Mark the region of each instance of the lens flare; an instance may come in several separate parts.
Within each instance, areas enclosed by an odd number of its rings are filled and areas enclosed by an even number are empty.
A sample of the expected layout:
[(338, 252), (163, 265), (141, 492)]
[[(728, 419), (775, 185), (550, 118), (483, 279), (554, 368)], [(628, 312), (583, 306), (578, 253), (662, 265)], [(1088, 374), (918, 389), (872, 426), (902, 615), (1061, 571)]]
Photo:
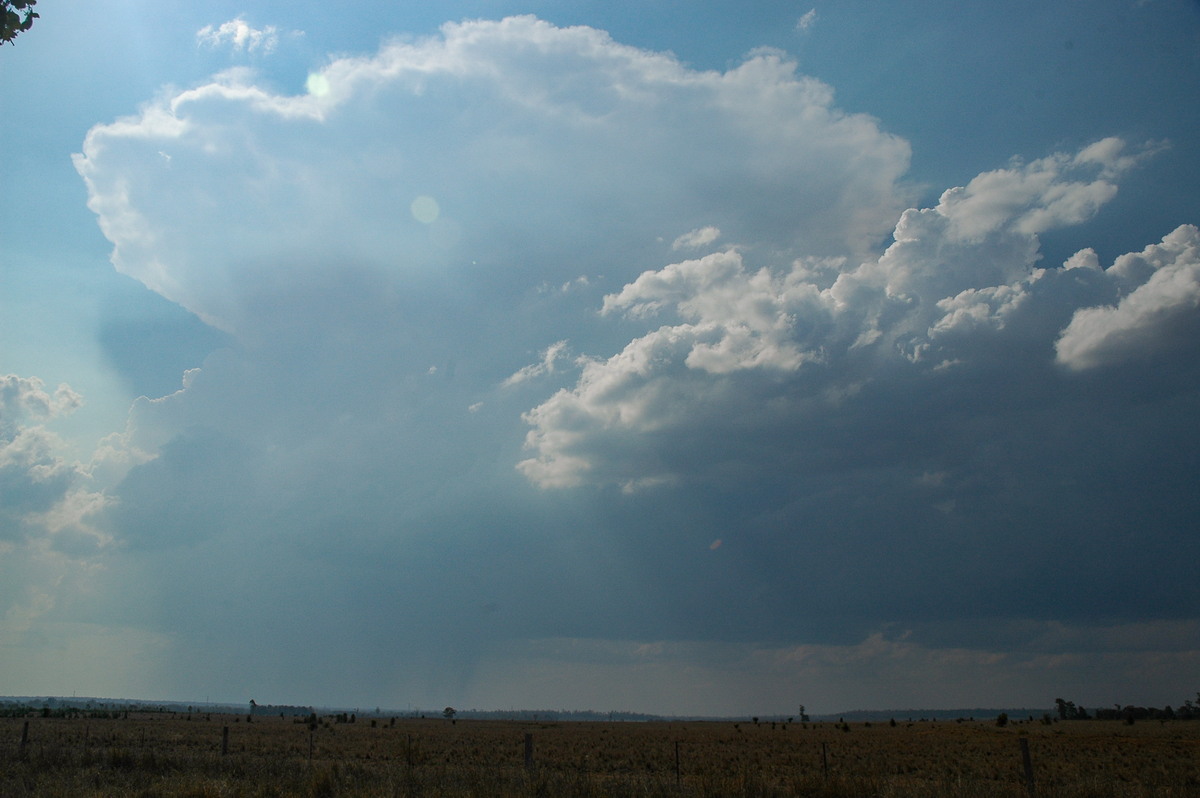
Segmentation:
[(431, 224), (438, 219), (440, 211), (439, 206), (435, 199), (426, 195), (422, 195), (413, 200), (410, 208), (413, 217), (418, 221), (424, 224)]
[(324, 75), (317, 73), (310, 73), (306, 81), (306, 89), (310, 95), (317, 97), (322, 97), (330, 92), (330, 84), (328, 80)]

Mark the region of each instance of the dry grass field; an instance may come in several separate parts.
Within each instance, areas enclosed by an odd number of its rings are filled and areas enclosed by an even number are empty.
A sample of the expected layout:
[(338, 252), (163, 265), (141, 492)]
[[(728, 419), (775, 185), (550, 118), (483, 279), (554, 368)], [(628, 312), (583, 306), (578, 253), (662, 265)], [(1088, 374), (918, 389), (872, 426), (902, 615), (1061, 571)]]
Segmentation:
[[(117, 718), (0, 718), (0, 796), (213, 796), (825, 796), (1029, 796), (1019, 740), (1028, 740), (1037, 796), (1200, 796), (1200, 721), (1122, 723), (1091, 721), (1011, 724), (1003, 729), (987, 722), (909, 722), (841, 725), (713, 722), (661, 723), (560, 723), (427, 719), (360, 719), (351, 724), (323, 718), (315, 731), (293, 718), (224, 715), (131, 713)], [(526, 767), (526, 735), (532, 735), (532, 767)], [(25, 722), (29, 728), (23, 749), (21, 743)]]

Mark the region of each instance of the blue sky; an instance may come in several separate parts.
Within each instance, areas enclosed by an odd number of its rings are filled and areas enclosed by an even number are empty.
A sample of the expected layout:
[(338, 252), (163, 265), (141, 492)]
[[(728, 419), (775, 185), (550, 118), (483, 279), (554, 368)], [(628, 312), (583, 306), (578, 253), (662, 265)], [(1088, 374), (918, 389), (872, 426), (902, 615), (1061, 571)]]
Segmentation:
[(1200, 656), (1200, 589), (1196, 580), (1200, 411), (1200, 3), (1154, 0), (1087, 3), (473, 2), (379, 4), (114, 2), (80, 7), (43, 0), (37, 25), (0, 53), (0, 190), (7, 206), (0, 255), (0, 692), (402, 707), (565, 708), (731, 715), (880, 708), (1179, 702), (1194, 694)]

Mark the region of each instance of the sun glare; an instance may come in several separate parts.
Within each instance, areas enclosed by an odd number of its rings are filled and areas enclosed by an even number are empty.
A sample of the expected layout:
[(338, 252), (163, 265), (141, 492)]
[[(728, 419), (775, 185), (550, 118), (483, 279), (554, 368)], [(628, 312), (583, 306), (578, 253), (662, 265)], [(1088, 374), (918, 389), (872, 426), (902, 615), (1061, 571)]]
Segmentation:
[(306, 89), (311, 96), (321, 97), (328, 94), (330, 90), (330, 85), (328, 80), (324, 75), (317, 73), (310, 73), (306, 81)]

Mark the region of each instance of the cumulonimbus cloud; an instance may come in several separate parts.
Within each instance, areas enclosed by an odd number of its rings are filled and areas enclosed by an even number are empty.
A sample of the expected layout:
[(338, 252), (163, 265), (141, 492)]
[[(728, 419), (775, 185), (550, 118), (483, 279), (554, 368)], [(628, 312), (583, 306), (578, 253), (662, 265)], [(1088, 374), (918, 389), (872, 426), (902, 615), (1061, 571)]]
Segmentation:
[[(1175, 286), (1185, 247), (1154, 269), (1129, 259), (1108, 270), (1082, 252), (1066, 268), (1040, 263), (1039, 234), (1098, 214), (1144, 151), (1115, 139), (986, 172), (927, 208), (910, 208), (909, 145), (868, 116), (840, 111), (829, 86), (800, 74), (786, 55), (759, 51), (728, 71), (695, 71), (670, 55), (624, 46), (601, 31), (522, 18), (449, 24), (429, 39), (392, 41), (368, 56), (336, 58), (307, 78), (305, 93), (282, 94), (248, 69), (225, 72), (189, 90), (169, 90), (130, 117), (92, 128), (76, 161), (118, 269), (233, 334), (169, 396), (138, 400), (119, 444), (134, 452), (97, 515), (126, 552), (126, 580), (156, 586), (151, 632), (185, 639), (175, 662), (196, 669), (213, 634), (230, 634), (208, 573), (236, 573), (230, 599), (261, 613), (245, 669), (276, 675), (314, 633), (340, 641), (384, 684), (423, 668), (442, 687), (447, 653), (466, 663), (492, 639), (621, 634), (637, 618), (639, 639), (831, 635), (925, 612), (953, 588), (963, 615), (1031, 611), (1004, 603), (1037, 590), (996, 591), (997, 582), (1062, 589), (1062, 614), (1086, 617), (1108, 593), (1096, 570), (1124, 568), (1127, 536), (1105, 520), (1134, 516), (1148, 501), (1094, 470), (1152, 459), (1096, 434), (1122, 414), (1072, 382), (1114, 361), (1104, 330), (1139, 328), (1139, 347), (1156, 348), (1174, 333), (1155, 307), (1188, 317)], [(628, 574), (677, 562), (687, 551), (703, 557), (659, 596)], [(1178, 411), (1138, 415), (1146, 448), (1181, 426)], [(795, 606), (814, 606), (820, 629), (796, 617)], [(1052, 556), (1096, 552), (1064, 569)], [(599, 594), (623, 606), (596, 617)], [(842, 589), (849, 573), (860, 577), (855, 596)], [(1029, 547), (1047, 555), (1031, 573)]]
[[(810, 252), (865, 252), (903, 205), (898, 180), (908, 167), (908, 144), (880, 130), (874, 119), (837, 110), (828, 86), (797, 74), (795, 65), (776, 53), (760, 53), (726, 73), (691, 70), (670, 56), (621, 45), (594, 28), (559, 28), (531, 17), (447, 24), (439, 37), (387, 44), (374, 56), (337, 59), (318, 72), (304, 95), (281, 95), (260, 87), (251, 71), (231, 70), (198, 87), (163, 96), (132, 117), (92, 128), (75, 161), (119, 269), (227, 330), (254, 322), (237, 300), (292, 262), (347, 260), (391, 273), (524, 254), (539, 252), (539, 278), (555, 284), (579, 275), (579, 257), (595, 251), (610, 276), (625, 264), (604, 263), (603, 253), (690, 229), (718, 228), (730, 238), (785, 249), (802, 244)], [(436, 202), (441, 213), (428, 225), (412, 219), (411, 205), (420, 196)]]

